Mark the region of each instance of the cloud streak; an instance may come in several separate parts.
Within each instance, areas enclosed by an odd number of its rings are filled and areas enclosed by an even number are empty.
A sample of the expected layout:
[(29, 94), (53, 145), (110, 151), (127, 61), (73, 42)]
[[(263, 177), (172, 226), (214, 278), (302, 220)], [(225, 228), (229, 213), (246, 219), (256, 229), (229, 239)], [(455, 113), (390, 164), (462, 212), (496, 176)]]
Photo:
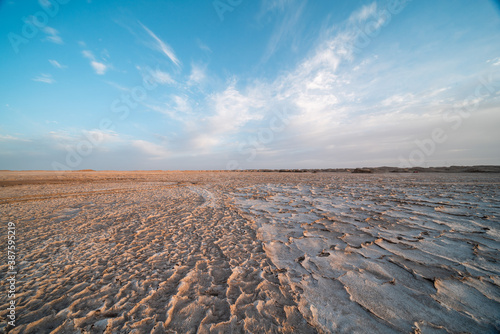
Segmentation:
[(144, 30), (156, 41), (156, 46), (155, 44), (156, 49), (160, 51), (170, 59), (177, 67), (181, 67), (181, 63), (180, 61), (175, 54), (172, 48), (167, 44), (163, 41), (147, 27), (140, 22), (139, 23)]
[(50, 64), (56, 68), (60, 69), (64, 69), (68, 67), (66, 66), (61, 64), (57, 61), (52, 59), (49, 59)]
[(33, 81), (45, 83), (50, 84), (57, 82), (53, 79), (51, 74), (45, 74), (43, 73), (38, 76), (32, 79)]
[(285, 11), (283, 18), (275, 29), (270, 38), (265, 52), (261, 61), (265, 62), (270, 59), (279, 48), (288, 40), (292, 38), (296, 38), (299, 32), (299, 25), (302, 14), (306, 5), (306, 1), (297, 2), (293, 1), (286, 3), (280, 0), (273, 3), (269, 3), (264, 12), (273, 11), (277, 8), (281, 11)]
[(43, 40), (48, 41), (52, 43), (59, 44), (64, 44), (63, 40), (62, 39), (59, 35), (59, 31), (54, 28), (47, 26), (43, 28), (43, 32), (47, 35), (46, 36)]

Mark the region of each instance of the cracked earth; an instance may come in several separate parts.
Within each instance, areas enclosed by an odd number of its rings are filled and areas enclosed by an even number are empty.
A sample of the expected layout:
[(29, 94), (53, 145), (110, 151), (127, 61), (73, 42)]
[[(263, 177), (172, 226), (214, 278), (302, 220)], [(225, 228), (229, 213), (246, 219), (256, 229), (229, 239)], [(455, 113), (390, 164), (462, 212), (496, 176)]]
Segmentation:
[(0, 204), (4, 229), (0, 242), (7, 245), (7, 221), (16, 223), (17, 270), (16, 283), (16, 327), (7, 326), (7, 305), (6, 259), (1, 259), (0, 332), (19, 333), (387, 333), (417, 333), (500, 332), (500, 265), (500, 178), (495, 174), (393, 174), (357, 175), (342, 173), (126, 172), (0, 172)]

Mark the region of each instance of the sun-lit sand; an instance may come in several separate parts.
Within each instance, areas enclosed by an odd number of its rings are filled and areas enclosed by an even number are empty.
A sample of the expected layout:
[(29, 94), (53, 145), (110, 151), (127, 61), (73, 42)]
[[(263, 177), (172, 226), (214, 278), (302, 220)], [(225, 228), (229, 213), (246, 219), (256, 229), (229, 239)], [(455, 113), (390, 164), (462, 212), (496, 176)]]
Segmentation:
[[(0, 332), (19, 333), (439, 333), (495, 333), (500, 331), (500, 174), (419, 173), (354, 174), (346, 173), (169, 172), (6, 172), (0, 172), (1, 254)], [(16, 327), (7, 327), (7, 224), (10, 220), (16, 224), (17, 269), (16, 282)]]

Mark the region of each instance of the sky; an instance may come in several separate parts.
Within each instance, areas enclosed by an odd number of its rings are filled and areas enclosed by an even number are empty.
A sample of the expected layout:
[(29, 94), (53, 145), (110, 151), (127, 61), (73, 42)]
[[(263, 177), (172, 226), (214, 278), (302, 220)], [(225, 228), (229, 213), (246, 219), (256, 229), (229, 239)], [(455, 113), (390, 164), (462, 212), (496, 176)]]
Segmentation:
[(500, 5), (498, 1), (390, 0), (349, 1), (345, 0), (166, 0), (160, 1), (98, 0), (7, 0), (0, 3), (0, 169), (19, 170), (180, 170), (288, 168), (343, 168), (379, 166), (415, 167), (462, 165), (500, 165)]

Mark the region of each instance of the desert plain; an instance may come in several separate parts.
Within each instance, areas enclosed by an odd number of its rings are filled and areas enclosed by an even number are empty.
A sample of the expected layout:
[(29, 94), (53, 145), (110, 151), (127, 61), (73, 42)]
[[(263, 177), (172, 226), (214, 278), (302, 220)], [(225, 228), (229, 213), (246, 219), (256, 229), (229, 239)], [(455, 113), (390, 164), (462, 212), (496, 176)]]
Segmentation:
[[(500, 173), (382, 173), (378, 174), (245, 172), (186, 172), (142, 171), (132, 172), (82, 171), (78, 172), (2, 171), (0, 175), (1, 252), (0, 269), (0, 333), (496, 333), (500, 331)], [(9, 298), (9, 267), (7, 263), (8, 221), (15, 224), (15, 298)], [(15, 326), (9, 325), (9, 305), (15, 300)]]

